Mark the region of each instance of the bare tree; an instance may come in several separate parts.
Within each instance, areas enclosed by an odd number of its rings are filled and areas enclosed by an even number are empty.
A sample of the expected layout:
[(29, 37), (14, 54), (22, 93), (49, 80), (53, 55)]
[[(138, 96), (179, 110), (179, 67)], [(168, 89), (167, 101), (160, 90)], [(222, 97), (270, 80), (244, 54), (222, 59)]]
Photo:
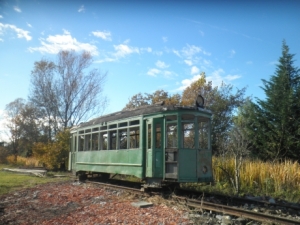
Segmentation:
[(10, 103), (6, 106), (6, 111), (7, 115), (6, 126), (8, 130), (10, 139), (10, 147), (12, 152), (15, 156), (15, 161), (17, 156), (17, 155), (21, 154), (29, 156), (31, 155), (31, 148), (34, 142), (40, 141), (43, 137), (43, 127), (42, 122), (37, 119), (41, 116), (39, 114), (39, 110), (31, 104), (27, 103), (24, 99), (19, 98), (14, 101)]
[(24, 106), (25, 102), (25, 100), (20, 98), (19, 98), (5, 106), (7, 107), (6, 108), (7, 115), (8, 117), (6, 126), (8, 129), (10, 133), (10, 143), (12, 150), (12, 152), (15, 157), (15, 161), (17, 161), (17, 156), (19, 152), (20, 141), (21, 137), (20, 118), (21, 111)]
[(58, 129), (57, 102), (55, 90), (55, 80), (54, 74), (56, 65), (52, 62), (44, 59), (34, 63), (34, 69), (31, 74), (31, 91), (29, 99), (34, 105), (42, 110), (44, 114), (42, 117), (47, 120), (48, 134), (48, 138), (51, 139), (52, 135), (56, 133)]
[(89, 69), (93, 62), (91, 54), (87, 52), (82, 52), (80, 55), (73, 51), (62, 51), (58, 53), (57, 61), (53, 62), (45, 59), (35, 63), (34, 69), (32, 72), (30, 99), (33, 103), (43, 109), (47, 117), (49, 128), (49, 136), (53, 137), (58, 131), (77, 124), (81, 121), (89, 119), (90, 117), (98, 115), (102, 113), (107, 104), (107, 100), (105, 96), (102, 95), (106, 74), (102, 74), (96, 69)]

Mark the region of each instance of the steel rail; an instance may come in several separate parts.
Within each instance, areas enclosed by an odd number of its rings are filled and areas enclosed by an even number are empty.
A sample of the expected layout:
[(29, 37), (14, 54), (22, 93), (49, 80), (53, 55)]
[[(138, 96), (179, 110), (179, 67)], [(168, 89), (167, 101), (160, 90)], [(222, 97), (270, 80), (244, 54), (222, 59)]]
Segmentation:
[(111, 184), (100, 182), (90, 181), (86, 180), (85, 183), (89, 183), (98, 185), (103, 186), (110, 188), (116, 189), (121, 190), (119, 189), (133, 192), (137, 192), (141, 194), (147, 194), (147, 193), (140, 190), (141, 189), (127, 187), (123, 186), (122, 186)]
[(252, 220), (264, 222), (269, 222), (286, 225), (295, 225), (300, 224), (300, 221), (293, 220), (285, 218), (262, 213), (255, 212), (241, 209), (239, 208), (223, 205), (202, 201), (186, 198), (184, 197), (174, 196), (171, 198), (178, 199), (184, 201), (186, 205), (191, 207), (209, 210), (217, 212), (220, 212), (244, 218), (252, 219)]
[[(224, 214), (227, 214), (239, 217), (246, 218), (253, 220), (262, 222), (266, 222), (285, 225), (295, 225), (300, 224), (300, 219), (299, 221), (276, 216), (263, 213), (260, 213), (229, 206), (225, 205), (212, 203), (210, 202), (192, 199), (184, 197), (176, 196), (172, 196), (173, 199), (178, 201), (179, 200), (185, 203), (187, 206), (201, 209), (210, 210), (216, 212), (220, 212)], [(146, 195), (150, 194), (139, 189), (105, 183), (100, 182), (86, 181), (86, 183), (90, 183), (114, 189), (123, 190), (129, 191), (141, 194)]]

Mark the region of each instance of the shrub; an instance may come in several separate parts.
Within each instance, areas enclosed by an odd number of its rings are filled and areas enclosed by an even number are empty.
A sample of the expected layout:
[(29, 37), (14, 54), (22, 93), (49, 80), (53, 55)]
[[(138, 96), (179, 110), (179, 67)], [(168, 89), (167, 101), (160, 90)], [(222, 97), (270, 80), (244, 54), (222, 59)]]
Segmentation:
[(5, 148), (1, 146), (0, 147), (0, 163), (2, 164), (6, 164), (7, 162), (7, 158), (9, 154), (8, 150)]
[(10, 155), (6, 157), (7, 162), (12, 165), (26, 167), (36, 167), (40, 166), (40, 165), (39, 161), (35, 158), (34, 157), (30, 157), (26, 158), (26, 157), (17, 156), (17, 162), (15, 159), (15, 155)]
[(57, 134), (56, 139), (54, 142), (42, 143), (35, 143), (33, 147), (33, 156), (37, 158), (47, 169), (66, 169), (66, 165), (68, 160), (69, 152), (69, 140), (70, 134), (68, 130), (67, 130)]

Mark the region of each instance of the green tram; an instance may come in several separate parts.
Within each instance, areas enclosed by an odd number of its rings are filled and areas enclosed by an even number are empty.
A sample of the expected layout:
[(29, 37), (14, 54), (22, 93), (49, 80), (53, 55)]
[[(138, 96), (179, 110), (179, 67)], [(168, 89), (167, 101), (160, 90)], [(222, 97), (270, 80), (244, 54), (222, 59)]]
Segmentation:
[(213, 180), (212, 171), (211, 130), (211, 112), (199, 106), (198, 100), (195, 107), (171, 106), (167, 106), (162, 104), (142, 107), (136, 109), (117, 112), (96, 118), (88, 122), (79, 124), (71, 129), (71, 148), (69, 160), (69, 169), (78, 175), (80, 179), (86, 177), (86, 174), (101, 174), (101, 176), (107, 177), (111, 174), (117, 174), (132, 175), (139, 178), (145, 182), (144, 187), (160, 187), (166, 184), (188, 182), (209, 182)]

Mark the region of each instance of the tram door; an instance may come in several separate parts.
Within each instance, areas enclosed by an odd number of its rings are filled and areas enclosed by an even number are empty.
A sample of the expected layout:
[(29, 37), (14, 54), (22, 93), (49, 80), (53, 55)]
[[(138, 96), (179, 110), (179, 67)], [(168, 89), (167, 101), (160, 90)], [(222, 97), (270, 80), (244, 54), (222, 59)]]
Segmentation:
[(76, 134), (73, 134), (71, 140), (70, 150), (69, 155), (69, 165), (68, 167), (69, 171), (74, 170), (75, 170), (76, 160), (76, 155), (77, 147), (76, 149), (77, 143), (77, 138)]
[(194, 116), (192, 115), (186, 114), (188, 115), (182, 115), (181, 120), (180, 143), (181, 141), (178, 156), (178, 167), (179, 165), (178, 174), (178, 181), (181, 182), (192, 182), (197, 181), (197, 151), (195, 143), (196, 137), (195, 127), (195, 123), (196, 121)]
[(158, 178), (162, 178), (163, 176), (163, 143), (164, 143), (163, 139), (164, 129), (163, 122), (163, 118), (152, 118), (154, 119), (149, 119), (146, 124), (147, 126), (147, 141), (146, 168), (146, 176), (149, 177)]

